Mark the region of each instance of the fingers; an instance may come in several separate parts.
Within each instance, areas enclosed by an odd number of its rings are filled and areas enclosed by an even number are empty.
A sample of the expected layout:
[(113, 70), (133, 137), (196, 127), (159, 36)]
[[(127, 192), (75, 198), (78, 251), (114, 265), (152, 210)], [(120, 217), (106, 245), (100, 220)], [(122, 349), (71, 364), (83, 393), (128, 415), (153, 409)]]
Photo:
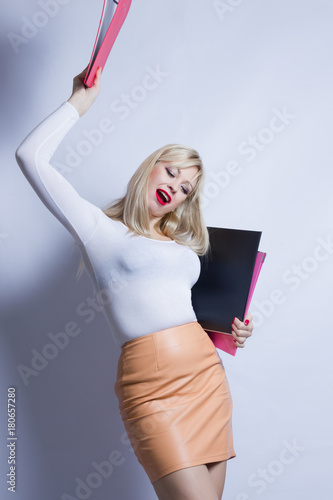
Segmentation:
[(232, 335), (235, 341), (236, 347), (240, 347), (243, 348), (246, 340), (248, 338), (252, 335), (253, 328), (252, 315), (248, 313), (244, 319), (244, 323), (237, 318), (234, 318), (232, 325)]
[(102, 71), (102, 67), (99, 67), (97, 70), (94, 81), (93, 86), (98, 93), (100, 89), (101, 75)]
[(84, 80), (88, 69), (89, 63), (84, 70), (73, 78), (73, 90), (77, 90), (79, 89), (86, 88), (84, 84)]
[(76, 91), (80, 90), (85, 88), (84, 81), (85, 75), (85, 71), (82, 72), (74, 77), (73, 80), (73, 92)]
[(102, 69), (103, 68), (99, 67), (96, 72), (96, 74), (93, 83), (89, 89), (89, 87), (85, 87), (85, 91), (86, 97), (90, 104), (91, 105), (97, 97), (100, 91), (101, 75)]
[(244, 319), (244, 324), (246, 325), (250, 323), (251, 321), (252, 323), (253, 317), (251, 314), (252, 313), (247, 313), (247, 314)]

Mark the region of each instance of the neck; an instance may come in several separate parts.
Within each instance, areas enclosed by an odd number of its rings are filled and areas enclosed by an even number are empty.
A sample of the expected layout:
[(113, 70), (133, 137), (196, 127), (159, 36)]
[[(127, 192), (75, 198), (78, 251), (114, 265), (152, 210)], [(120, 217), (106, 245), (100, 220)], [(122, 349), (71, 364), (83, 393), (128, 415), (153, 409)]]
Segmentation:
[(158, 221), (162, 218), (155, 218), (151, 217), (150, 220), (149, 224), (149, 228), (151, 233), (154, 232), (156, 233), (157, 232), (156, 228), (153, 227), (158, 223)]
[(151, 237), (157, 239), (164, 241), (164, 240), (169, 241), (173, 239), (171, 238), (170, 238), (164, 235), (164, 234), (154, 227), (158, 222), (162, 218), (150, 218), (150, 222), (149, 227)]
[(161, 234), (155, 229), (155, 224), (157, 224), (157, 222), (161, 219), (151, 219), (149, 225), (149, 230), (151, 235), (157, 234)]

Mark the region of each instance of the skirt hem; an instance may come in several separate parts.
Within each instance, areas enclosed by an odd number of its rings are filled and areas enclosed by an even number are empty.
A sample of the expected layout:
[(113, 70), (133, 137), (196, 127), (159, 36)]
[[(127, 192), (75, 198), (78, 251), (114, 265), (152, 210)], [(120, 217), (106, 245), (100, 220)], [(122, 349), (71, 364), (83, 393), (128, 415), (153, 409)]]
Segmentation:
[(234, 450), (230, 450), (224, 453), (220, 453), (216, 455), (210, 455), (206, 457), (185, 461), (174, 463), (174, 464), (160, 470), (159, 474), (152, 475), (148, 473), (151, 483), (152, 483), (173, 472), (186, 468), (204, 464), (228, 460), (236, 457)]

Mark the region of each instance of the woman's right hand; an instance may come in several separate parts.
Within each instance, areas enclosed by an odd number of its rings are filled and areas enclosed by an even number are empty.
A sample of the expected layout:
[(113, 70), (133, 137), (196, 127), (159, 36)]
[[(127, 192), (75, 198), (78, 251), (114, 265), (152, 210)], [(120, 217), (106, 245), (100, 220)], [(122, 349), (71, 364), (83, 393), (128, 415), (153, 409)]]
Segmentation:
[(85, 86), (83, 82), (85, 77), (88, 65), (82, 72), (73, 78), (73, 89), (72, 94), (68, 101), (71, 104), (76, 108), (80, 116), (81, 117), (90, 107), (98, 96), (100, 89), (100, 85), (102, 68), (100, 66), (97, 70), (95, 79), (93, 84), (91, 88)]

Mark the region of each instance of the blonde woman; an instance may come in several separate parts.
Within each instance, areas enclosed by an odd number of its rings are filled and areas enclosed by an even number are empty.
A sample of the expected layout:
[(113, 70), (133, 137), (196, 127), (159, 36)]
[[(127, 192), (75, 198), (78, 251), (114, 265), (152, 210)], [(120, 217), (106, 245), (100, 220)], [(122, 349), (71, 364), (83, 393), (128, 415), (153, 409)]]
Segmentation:
[[(121, 347), (114, 387), (123, 423), (138, 460), (146, 472), (160, 500), (221, 500), (224, 485), (227, 460), (235, 457), (232, 432), (232, 401), (223, 365), (210, 338), (197, 321), (191, 302), (191, 288), (198, 279), (200, 271), (200, 255), (204, 255), (209, 247), (209, 238), (200, 207), (204, 176), (202, 162), (197, 152), (189, 147), (173, 144), (161, 148), (149, 156), (136, 171), (128, 183), (126, 195), (112, 203), (108, 209), (102, 210), (81, 197), (65, 178), (51, 166), (50, 161), (57, 147), (71, 128), (90, 107), (99, 93), (102, 72), (98, 69), (93, 87), (87, 89), (83, 83), (86, 70), (74, 78), (72, 96), (30, 133), (17, 150), (16, 157), (20, 167), (33, 188), (46, 206), (72, 234), (81, 251), (83, 261), (108, 320), (115, 343)], [(232, 331), (237, 347), (242, 347), (254, 328), (250, 313), (243, 323), (237, 317), (233, 323)]]

